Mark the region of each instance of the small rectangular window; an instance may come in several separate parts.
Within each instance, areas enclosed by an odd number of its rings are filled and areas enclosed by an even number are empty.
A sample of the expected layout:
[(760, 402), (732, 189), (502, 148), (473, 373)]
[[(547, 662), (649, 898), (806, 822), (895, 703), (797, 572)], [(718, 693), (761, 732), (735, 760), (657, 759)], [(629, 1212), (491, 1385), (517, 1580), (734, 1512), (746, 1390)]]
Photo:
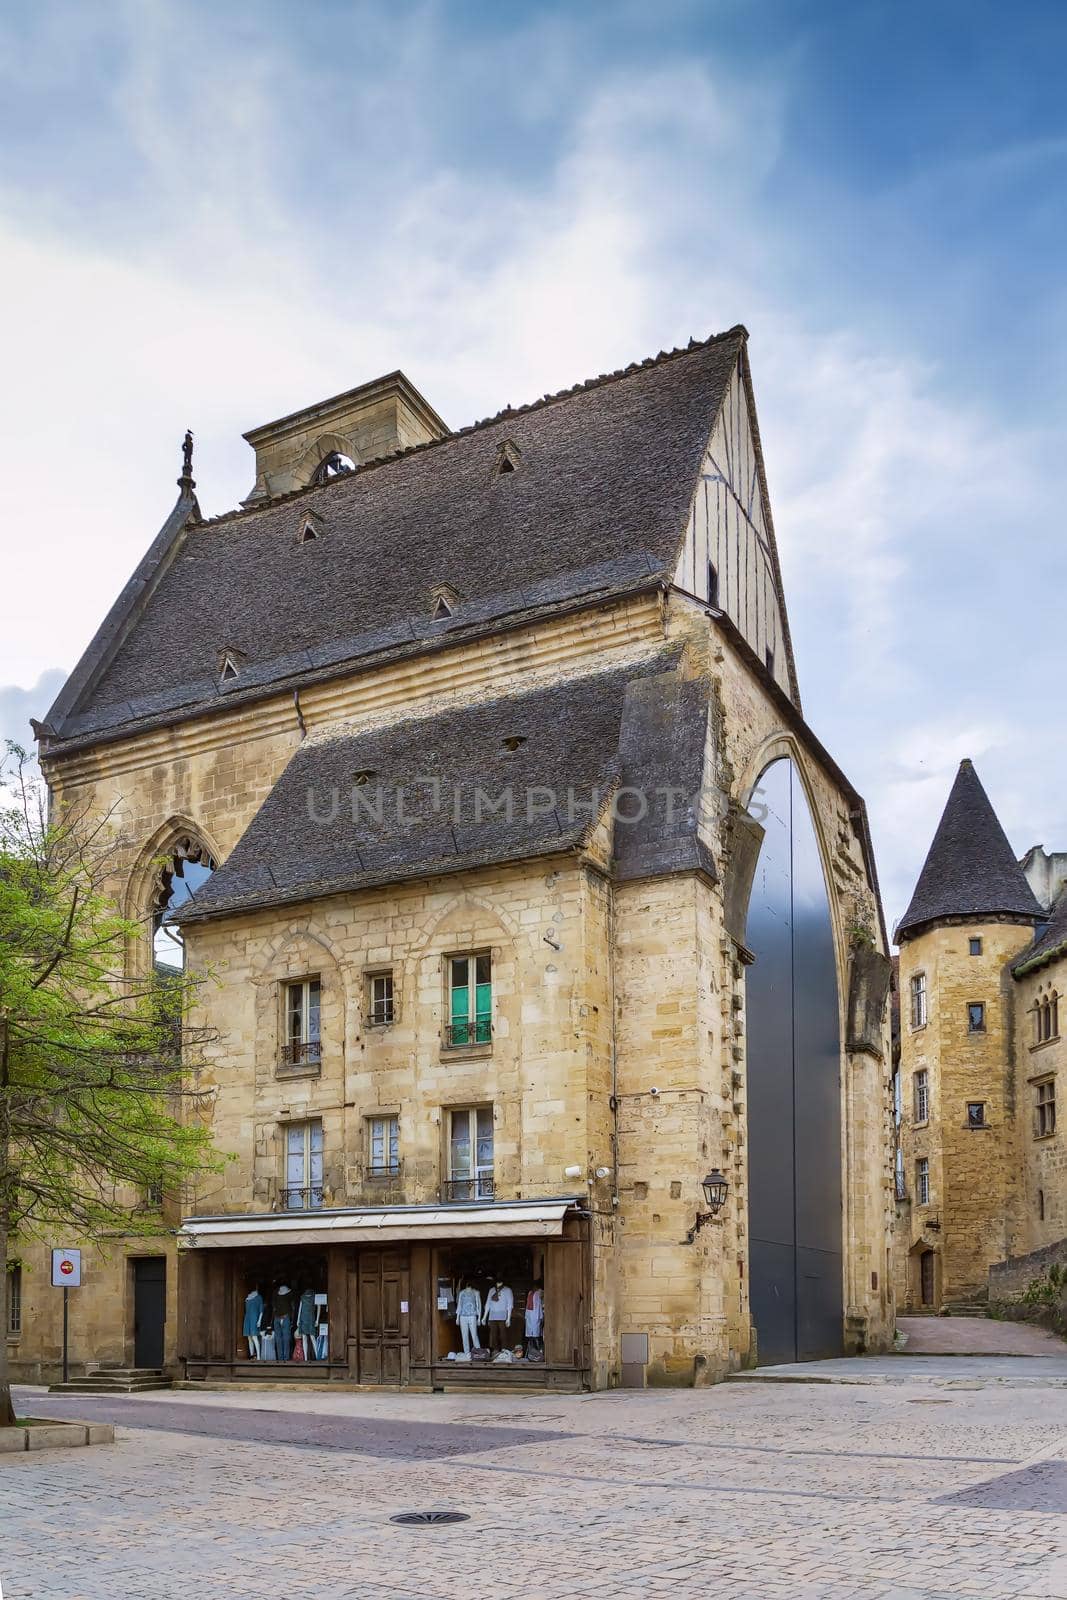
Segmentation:
[(368, 1118), (368, 1176), (373, 1179), (392, 1176), (398, 1173), (400, 1168), (399, 1151), (399, 1118), (395, 1115)]
[(925, 1026), (927, 1022), (927, 996), (926, 975), (921, 973), (913, 976), (910, 981), (910, 1016), (912, 1029)]
[(980, 1002), (973, 1002), (968, 1004), (968, 1031), (972, 1033), (985, 1031), (985, 1004)]
[(985, 1115), (985, 1104), (981, 1102), (967, 1102), (967, 1123), (969, 1128), (982, 1128), (986, 1126)]
[(982, 941), (981, 937), (971, 937), (969, 940), (969, 954), (972, 956), (980, 956), (982, 953)]
[(914, 1073), (914, 1117), (916, 1123), (926, 1123), (929, 1119), (929, 1087), (927, 1071), (921, 1070)]
[(369, 1025), (378, 1027), (391, 1025), (395, 1021), (393, 975), (392, 970), (368, 975), (367, 1012)]
[(285, 1039), (282, 1050), (282, 1063), (287, 1066), (317, 1065), (321, 1059), (321, 987), (319, 978), (313, 977), (286, 985)]
[(283, 1196), (285, 1208), (289, 1210), (321, 1209), (323, 1205), (323, 1125), (320, 1119), (311, 1119), (307, 1121), (288, 1124), (285, 1129), (285, 1167)]
[(491, 958), (489, 951), (470, 955), (454, 956), (449, 959), (449, 1016), (446, 1037), (449, 1046), (456, 1047), (490, 1043), (492, 1035), (492, 1003)]
[(919, 1158), (916, 1163), (916, 1200), (919, 1205), (924, 1206), (928, 1205), (930, 1201), (930, 1191), (929, 1162), (928, 1158)]
[(494, 1147), (493, 1111), (491, 1106), (454, 1109), (449, 1114), (448, 1177), (444, 1197), (451, 1201), (492, 1199), (494, 1195), (494, 1178), (493, 1173)]
[(152, 1210), (159, 1210), (163, 1203), (163, 1187), (161, 1183), (153, 1182), (145, 1185), (144, 1190), (144, 1202), (147, 1209)]
[(707, 571), (708, 600), (711, 606), (719, 608), (719, 581), (718, 572), (714, 564), (709, 561)]
[(7, 1272), (7, 1337), (16, 1337), (21, 1334), (22, 1326), (21, 1304), (22, 1274), (21, 1264), (17, 1262), (9, 1266)]
[(904, 1151), (898, 1146), (896, 1150), (895, 1165), (895, 1196), (898, 1201), (906, 1200), (905, 1167)]
[(1048, 1137), (1055, 1133), (1056, 1127), (1055, 1088), (1054, 1080), (1048, 1079), (1035, 1085), (1035, 1110), (1034, 1133), (1037, 1138)]
[(768, 646), (765, 651), (765, 662), (768, 673), (773, 677), (775, 670), (775, 654), (773, 649)]

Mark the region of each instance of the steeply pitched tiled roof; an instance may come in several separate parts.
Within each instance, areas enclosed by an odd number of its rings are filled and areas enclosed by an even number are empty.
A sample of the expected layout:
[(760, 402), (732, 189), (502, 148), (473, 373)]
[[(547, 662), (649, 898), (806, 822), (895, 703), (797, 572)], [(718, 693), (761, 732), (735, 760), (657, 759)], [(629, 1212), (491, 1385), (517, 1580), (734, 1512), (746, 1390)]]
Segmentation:
[(970, 759), (962, 761), (910, 903), (896, 931), (897, 942), (902, 942), (933, 922), (948, 917), (1002, 917), (1039, 920), (1045, 915), (1029, 886)]
[[(594, 673), (527, 692), (400, 721), (381, 730), (313, 736), (300, 747), (230, 856), (178, 915), (183, 923), (257, 906), (287, 903), (474, 867), (570, 851), (580, 846), (618, 783), (649, 793), (652, 812), (641, 814), (623, 853), (621, 876), (695, 869), (714, 875), (714, 863), (696, 835), (696, 812), (681, 796), (699, 793), (707, 731), (708, 687), (698, 679), (681, 680), (674, 649), (622, 670)], [(649, 690), (660, 713), (654, 760), (640, 735), (650, 716)], [(662, 795), (669, 786), (677, 793), (668, 813), (663, 809)]]
[[(130, 614), (113, 619), (92, 646), (48, 718), (57, 741), (90, 740), (183, 717), (338, 672), (347, 662), (425, 648), (504, 621), (639, 588), (671, 575), (706, 444), (745, 341), (744, 329), (734, 330), (515, 410), (269, 504), (201, 523), (191, 502), (163, 553), (154, 546), (151, 568), (130, 581)], [(447, 584), (460, 599), (451, 619), (431, 620), (430, 590)], [(222, 650), (241, 653), (239, 676), (218, 682)], [(508, 441), (518, 451), (518, 470), (497, 475), (498, 451)], [(319, 538), (298, 543), (300, 525), (312, 510)]]
[(1020, 952), (1012, 964), (1013, 975), (1019, 977), (1067, 954), (1067, 886), (1058, 895), (1053, 905), (1050, 919), (1044, 928), (1038, 929), (1034, 941)]

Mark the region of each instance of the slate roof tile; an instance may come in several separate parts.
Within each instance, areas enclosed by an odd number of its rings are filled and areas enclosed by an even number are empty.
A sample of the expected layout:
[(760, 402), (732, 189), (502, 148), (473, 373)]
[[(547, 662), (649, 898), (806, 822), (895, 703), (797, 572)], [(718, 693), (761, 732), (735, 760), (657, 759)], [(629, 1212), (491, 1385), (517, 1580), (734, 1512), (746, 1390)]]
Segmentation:
[(1005, 916), (1040, 921), (1045, 914), (1031, 890), (970, 759), (962, 761), (910, 903), (896, 930), (897, 943), (915, 935), (929, 924), (945, 917)]
[[(702, 454), (747, 335), (738, 329), (535, 403), (283, 498), (208, 522), (197, 521), (194, 501), (173, 522), (174, 551), (166, 560), (153, 544), (150, 572), (126, 586), (141, 608), (125, 633), (113, 617), (77, 671), (48, 717), (60, 740), (137, 722), (152, 702), (160, 718), (218, 707), (217, 657), (223, 646), (242, 652), (246, 665), (226, 690), (226, 702), (337, 664), (388, 648), (425, 648), (424, 641), (531, 607), (627, 589), (672, 571)], [(448, 584), (463, 598), (454, 619), (442, 626), (429, 621), (426, 592), (435, 584)], [(294, 540), (294, 516), (313, 508), (322, 536), (303, 545)], [(521, 453), (517, 472), (495, 474), (498, 449), (507, 440)]]
[[(600, 672), (486, 702), (470, 703), (363, 732), (337, 731), (311, 737), (299, 748), (231, 854), (178, 915), (183, 922), (210, 916), (576, 849), (594, 824), (589, 801), (604, 805), (620, 781), (699, 790), (707, 727), (707, 686), (696, 680), (679, 683), (676, 647), (622, 669)], [(710, 853), (695, 841), (694, 807), (676, 806), (667, 827), (656, 803), (620, 857), (621, 873), (698, 868), (714, 874)], [(525, 741), (514, 751), (504, 743), (515, 735)]]

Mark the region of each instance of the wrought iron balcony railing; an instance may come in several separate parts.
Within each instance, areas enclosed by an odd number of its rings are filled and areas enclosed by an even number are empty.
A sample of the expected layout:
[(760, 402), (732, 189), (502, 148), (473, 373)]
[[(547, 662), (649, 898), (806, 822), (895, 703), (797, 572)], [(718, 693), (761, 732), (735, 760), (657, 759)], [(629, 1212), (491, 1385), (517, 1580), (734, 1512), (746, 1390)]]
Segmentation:
[(475, 1176), (460, 1178), (453, 1178), (442, 1183), (441, 1197), (444, 1202), (451, 1203), (487, 1199), (493, 1199), (495, 1191), (493, 1174), (489, 1173), (482, 1173)]
[(446, 1027), (446, 1045), (451, 1048), (490, 1043), (492, 1036), (491, 1019), (487, 1016), (448, 1023)]
[(305, 1210), (322, 1209), (324, 1202), (324, 1191), (322, 1186), (306, 1186), (304, 1187), (287, 1187), (282, 1190), (281, 1201), (284, 1210)]
[(292, 1068), (321, 1064), (321, 1040), (300, 1042), (289, 1042), (283, 1045), (281, 1053), (281, 1064), (283, 1068)]

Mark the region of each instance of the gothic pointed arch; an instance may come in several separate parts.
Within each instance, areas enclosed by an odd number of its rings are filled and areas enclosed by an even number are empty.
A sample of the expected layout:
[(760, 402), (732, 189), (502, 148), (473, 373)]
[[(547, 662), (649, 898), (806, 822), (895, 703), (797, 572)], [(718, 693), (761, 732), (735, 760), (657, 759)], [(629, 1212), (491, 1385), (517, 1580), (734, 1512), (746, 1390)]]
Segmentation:
[(292, 478), (299, 487), (325, 481), (339, 473), (329, 471), (327, 464), (335, 457), (340, 457), (343, 463), (351, 463), (344, 470), (351, 470), (360, 465), (359, 458), (355, 455), (351, 442), (335, 432), (327, 431), (322, 434), (306, 449), (292, 469)]
[(174, 815), (158, 828), (143, 847), (131, 873), (126, 896), (127, 919), (143, 928), (146, 936), (132, 958), (134, 967), (180, 970), (184, 967), (184, 941), (172, 914), (197, 891), (219, 864), (222, 855), (206, 830), (186, 816)]

